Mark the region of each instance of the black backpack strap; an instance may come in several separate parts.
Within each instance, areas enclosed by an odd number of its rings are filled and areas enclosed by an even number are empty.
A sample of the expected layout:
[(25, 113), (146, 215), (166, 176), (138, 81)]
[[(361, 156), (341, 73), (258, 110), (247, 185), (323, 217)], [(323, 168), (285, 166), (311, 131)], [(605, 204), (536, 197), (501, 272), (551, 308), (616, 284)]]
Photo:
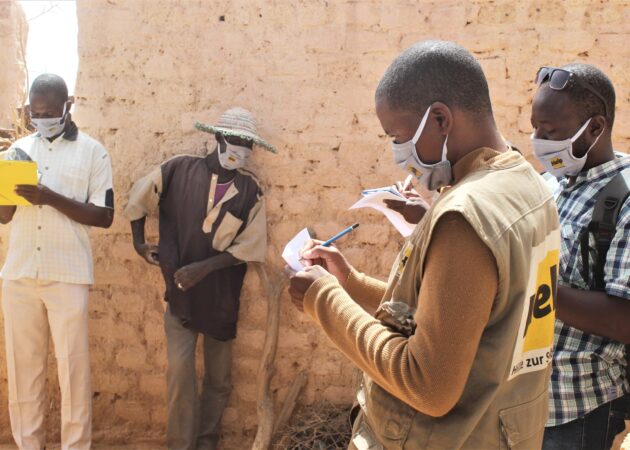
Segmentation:
[[(585, 281), (593, 290), (605, 291), (605, 283), (604, 270), (607, 254), (614, 236), (619, 213), (624, 203), (630, 196), (630, 169), (625, 169), (617, 174), (600, 192), (597, 197), (592, 218), (587, 230), (580, 236), (580, 240), (583, 268), (583, 276)], [(596, 253), (591, 283), (589, 271), (589, 246), (589, 233), (594, 233)], [(626, 345), (626, 379), (630, 381), (630, 345)], [(630, 411), (627, 416), (630, 417)]]
[[(605, 289), (604, 270), (607, 253), (615, 233), (619, 213), (625, 201), (630, 195), (630, 169), (625, 169), (617, 174), (600, 192), (597, 197), (588, 231), (580, 237), (583, 268), (583, 274), (586, 282), (590, 285), (592, 289), (601, 291)], [(595, 249), (596, 253), (592, 278), (588, 273), (588, 233), (593, 233), (595, 240)]]
[(591, 232), (592, 232), (590, 223), (589, 226), (579, 235), (580, 247), (582, 263), (582, 277), (587, 286), (592, 288), (591, 277), (589, 262), (589, 237)]

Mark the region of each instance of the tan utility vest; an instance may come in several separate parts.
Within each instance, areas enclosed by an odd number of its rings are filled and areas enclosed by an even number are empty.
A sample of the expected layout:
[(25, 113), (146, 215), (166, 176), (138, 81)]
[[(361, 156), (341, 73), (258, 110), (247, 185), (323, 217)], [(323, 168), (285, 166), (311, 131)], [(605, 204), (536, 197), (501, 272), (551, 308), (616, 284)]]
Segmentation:
[[(555, 314), (554, 301), (560, 241), (558, 216), (553, 198), (542, 179), (517, 152), (508, 152), (494, 157), (485, 165), (474, 170), (441, 195), (406, 242), (393, 267), (383, 301), (404, 302), (421, 315), (424, 306), (417, 304), (419, 291), (422, 287), (423, 265), (433, 231), (440, 217), (449, 212), (460, 212), (495, 256), (498, 272), (498, 291), (463, 393), (455, 407), (443, 417), (435, 418), (422, 414), (390, 394), (366, 376), (357, 397), (363, 410), (355, 424), (351, 448), (368, 449), (523, 449), (540, 448), (548, 410), (548, 389)], [(457, 283), (457, 274), (453, 273), (453, 282)]]

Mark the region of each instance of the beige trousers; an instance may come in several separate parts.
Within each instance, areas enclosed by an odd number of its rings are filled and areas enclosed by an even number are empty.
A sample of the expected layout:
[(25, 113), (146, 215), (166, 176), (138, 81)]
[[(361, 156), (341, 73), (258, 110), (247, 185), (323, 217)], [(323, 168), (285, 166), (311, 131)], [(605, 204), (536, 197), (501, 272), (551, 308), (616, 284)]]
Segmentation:
[(88, 285), (73, 284), (27, 279), (15, 281), (4, 280), (2, 290), (2, 305), (4, 320), (9, 391), (9, 410), (13, 437), (19, 448), (26, 450), (42, 450), (45, 446), (46, 378), (49, 341), (49, 334), (52, 338), (56, 357), (61, 397), (61, 450), (78, 450), (89, 449), (91, 444), (91, 399), (90, 366), (88, 340)]

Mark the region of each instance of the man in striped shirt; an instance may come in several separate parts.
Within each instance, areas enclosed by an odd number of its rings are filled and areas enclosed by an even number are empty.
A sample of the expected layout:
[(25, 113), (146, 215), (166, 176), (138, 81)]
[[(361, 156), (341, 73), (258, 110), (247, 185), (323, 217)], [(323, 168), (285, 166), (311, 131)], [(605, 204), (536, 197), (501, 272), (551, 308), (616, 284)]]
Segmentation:
[(88, 233), (90, 227), (108, 228), (112, 223), (114, 215), (111, 162), (108, 153), (99, 142), (78, 130), (69, 113), (71, 103), (65, 82), (58, 75), (44, 74), (34, 80), (29, 93), (31, 121), (38, 132), (14, 142), (12, 149), (37, 163), (40, 174), (39, 185), (18, 185), (15, 192), (30, 202), (29, 206), (0, 206), (0, 223), (12, 223), (8, 250), (2, 271), (2, 304), (6, 342), (9, 408), (13, 436), (20, 449), (45, 449), (46, 374), (50, 333), (54, 346), (61, 392), (61, 444), (64, 449), (89, 449), (91, 444), (91, 405), (90, 362), (88, 344), (88, 290), (94, 281), (92, 255)]

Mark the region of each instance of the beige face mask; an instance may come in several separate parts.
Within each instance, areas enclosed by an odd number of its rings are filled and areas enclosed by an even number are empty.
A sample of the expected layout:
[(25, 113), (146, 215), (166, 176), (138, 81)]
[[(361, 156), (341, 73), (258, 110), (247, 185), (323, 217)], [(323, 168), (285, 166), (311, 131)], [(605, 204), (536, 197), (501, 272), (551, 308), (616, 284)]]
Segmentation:
[(43, 138), (49, 138), (55, 136), (59, 134), (64, 130), (66, 123), (66, 115), (67, 103), (65, 103), (63, 111), (62, 116), (57, 118), (30, 118), (31, 123)]
[(227, 170), (233, 170), (245, 167), (251, 155), (252, 150), (247, 147), (230, 144), (225, 138), (221, 135), (217, 151), (219, 152), (218, 156), (220, 165)]

